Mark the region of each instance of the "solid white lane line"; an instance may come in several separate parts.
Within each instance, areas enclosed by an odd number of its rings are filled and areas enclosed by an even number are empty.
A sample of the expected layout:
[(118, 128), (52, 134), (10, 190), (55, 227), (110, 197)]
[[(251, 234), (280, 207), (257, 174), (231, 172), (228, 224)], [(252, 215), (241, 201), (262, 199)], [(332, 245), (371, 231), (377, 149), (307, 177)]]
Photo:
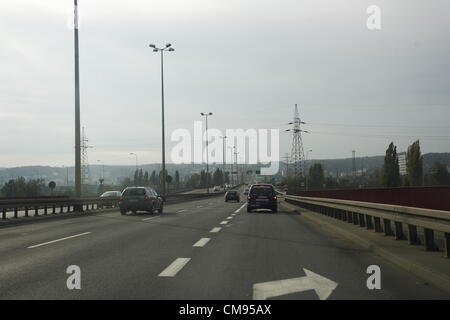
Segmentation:
[(67, 237), (43, 243), (31, 246), (28, 247), (28, 249), (36, 248), (42, 246), (58, 242), (74, 238), (90, 234), (92, 232), (86, 232), (84, 233), (83, 233)]
[(241, 207), (234, 212), (235, 213), (239, 213), (241, 209), (245, 207), (247, 204), (248, 203), (244, 203)]
[(202, 238), (194, 244), (193, 247), (202, 247), (206, 245), (211, 239), (212, 238)]
[(223, 228), (220, 227), (216, 227), (214, 228), (209, 232), (214, 233), (220, 232), (219, 231)]
[(190, 258), (177, 258), (174, 262), (161, 272), (158, 276), (161, 277), (174, 277), (190, 260)]
[(160, 215), (156, 216), (143, 219), (141, 220), (144, 221), (145, 221), (153, 219), (160, 217), (162, 216)]
[(223, 221), (219, 224), (226, 224), (230, 221), (224, 220), (226, 221)]

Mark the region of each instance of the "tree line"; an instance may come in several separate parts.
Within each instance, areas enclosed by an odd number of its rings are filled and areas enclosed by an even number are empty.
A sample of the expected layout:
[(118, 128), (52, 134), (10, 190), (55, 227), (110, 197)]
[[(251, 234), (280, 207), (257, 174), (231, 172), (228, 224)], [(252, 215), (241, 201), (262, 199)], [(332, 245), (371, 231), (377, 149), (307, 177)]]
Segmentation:
[(310, 166), (306, 176), (298, 179), (291, 177), (286, 178), (283, 182), (289, 186), (298, 186), (304, 183), (304, 187), (310, 190), (325, 189), (369, 188), (383, 187), (387, 188), (407, 186), (438, 185), (450, 185), (450, 174), (446, 165), (436, 161), (427, 173), (423, 171), (423, 157), (421, 153), (419, 139), (408, 147), (406, 154), (406, 175), (400, 175), (400, 169), (399, 156), (397, 152), (397, 148), (392, 141), (385, 152), (384, 163), (382, 167), (357, 179), (354, 177), (334, 177), (330, 176), (326, 177), (322, 164), (316, 163)]

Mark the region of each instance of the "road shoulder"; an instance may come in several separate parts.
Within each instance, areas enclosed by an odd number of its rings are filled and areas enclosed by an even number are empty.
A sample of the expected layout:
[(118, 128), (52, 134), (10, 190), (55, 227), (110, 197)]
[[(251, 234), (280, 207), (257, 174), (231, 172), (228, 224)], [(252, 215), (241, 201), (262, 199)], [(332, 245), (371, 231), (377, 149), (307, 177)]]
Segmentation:
[(364, 248), (373, 252), (388, 261), (402, 268), (445, 292), (450, 293), (450, 259), (443, 258), (442, 252), (428, 252), (422, 247), (409, 245), (404, 241), (397, 241), (390, 237), (341, 221), (325, 216), (319, 214), (283, 201), (281, 204), (286, 211), (296, 211), (300, 213), (296, 218), (323, 232), (335, 234), (347, 239)]

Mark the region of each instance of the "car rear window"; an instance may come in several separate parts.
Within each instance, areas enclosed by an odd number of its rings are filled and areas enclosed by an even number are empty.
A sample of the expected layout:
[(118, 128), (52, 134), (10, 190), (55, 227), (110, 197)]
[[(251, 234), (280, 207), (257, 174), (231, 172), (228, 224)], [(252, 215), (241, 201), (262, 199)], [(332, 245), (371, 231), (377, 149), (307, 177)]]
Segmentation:
[(123, 196), (141, 196), (145, 195), (145, 189), (139, 188), (135, 188), (131, 189), (126, 189), (123, 194)]
[(268, 186), (253, 186), (250, 191), (251, 195), (270, 195), (274, 194), (274, 191), (272, 187)]
[(233, 195), (234, 195), (238, 192), (234, 191), (229, 191), (228, 194)]

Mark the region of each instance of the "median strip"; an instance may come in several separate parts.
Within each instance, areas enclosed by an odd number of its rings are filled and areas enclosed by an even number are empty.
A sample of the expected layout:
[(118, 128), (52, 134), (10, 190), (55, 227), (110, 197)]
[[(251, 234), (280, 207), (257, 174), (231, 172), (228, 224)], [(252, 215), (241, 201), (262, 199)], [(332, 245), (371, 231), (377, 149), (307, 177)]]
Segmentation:
[(47, 245), (66, 240), (82, 236), (90, 234), (92, 232), (86, 232), (84, 233), (83, 233), (67, 237), (51, 241), (35, 245), (27, 247), (29, 249), (31, 249)]
[(190, 260), (190, 258), (177, 258), (174, 262), (161, 272), (158, 276), (161, 277), (174, 277)]

